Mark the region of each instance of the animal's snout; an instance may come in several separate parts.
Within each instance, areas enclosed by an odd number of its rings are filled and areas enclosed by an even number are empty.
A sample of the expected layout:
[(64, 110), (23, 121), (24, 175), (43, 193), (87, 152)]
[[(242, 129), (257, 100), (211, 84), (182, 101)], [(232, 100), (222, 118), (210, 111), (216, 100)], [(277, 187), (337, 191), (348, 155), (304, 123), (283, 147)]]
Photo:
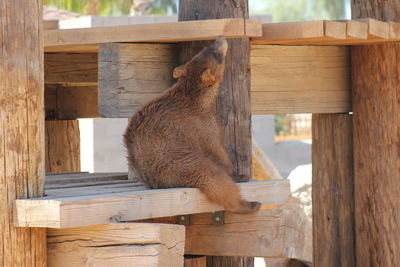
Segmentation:
[(226, 38), (222, 36), (219, 36), (214, 43), (213, 46), (216, 49), (225, 56), (228, 48), (228, 44)]

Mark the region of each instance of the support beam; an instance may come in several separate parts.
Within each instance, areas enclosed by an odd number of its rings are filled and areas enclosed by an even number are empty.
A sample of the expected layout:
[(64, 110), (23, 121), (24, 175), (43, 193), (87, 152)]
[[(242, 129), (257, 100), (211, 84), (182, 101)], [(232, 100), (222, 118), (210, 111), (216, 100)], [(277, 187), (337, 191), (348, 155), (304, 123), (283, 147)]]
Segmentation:
[(44, 186), (44, 118), (43, 83), (42, 0), (17, 1), (13, 0), (1, 0), (0, 5), (0, 40), (1, 45), (0, 54), (0, 230), (0, 266), (46, 267), (46, 229), (16, 228), (13, 221), (15, 213), (14, 206), (16, 198), (30, 198), (43, 196)]
[(46, 153), (45, 162), (46, 172), (56, 173), (59, 172), (80, 172), (80, 139), (79, 124), (77, 120), (57, 120), (55, 121), (45, 121)]
[(337, 266), (346, 266), (350, 267), (355, 266), (355, 255), (354, 212), (354, 194), (353, 163), (352, 116), (348, 114), (314, 114), (312, 122), (312, 159), (313, 171), (312, 175), (313, 179), (312, 184), (313, 218), (313, 262), (314, 266), (334, 267)]
[(60, 229), (48, 229), (48, 267), (93, 266), (152, 266), (156, 267), (173, 266), (183, 266), (184, 261), (183, 257), (185, 238), (185, 231), (184, 226), (178, 225), (154, 224), (130, 223), (112, 223), (106, 224), (76, 228)]
[[(356, 258), (357, 266), (400, 266), (400, 246), (398, 240), (400, 233), (400, 171), (400, 157), (399, 153), (400, 133), (400, 44), (385, 44), (377, 45), (353, 47), (351, 56), (352, 60), (353, 110), (355, 178), (355, 219), (356, 243)], [(396, 0), (352, 0), (352, 15), (354, 19), (373, 18), (378, 20), (400, 22), (400, 2)]]
[[(250, 94), (250, 43), (248, 38), (228, 40), (228, 50), (225, 62), (225, 69), (224, 78), (219, 88), (219, 93), (217, 103), (217, 110), (221, 124), (226, 147), (230, 158), (237, 174), (251, 177), (251, 162), (252, 158)], [(235, 1), (227, 0), (216, 1), (212, 0), (180, 0), (178, 19), (180, 21), (205, 20), (227, 18), (237, 18), (248, 19), (248, 0), (239, 0)], [(205, 46), (210, 42), (188, 42), (179, 44), (179, 63), (184, 64), (189, 60)], [(248, 258), (218, 258), (212, 257), (207, 260), (207, 266), (233, 266), (244, 267), (253, 265), (254, 259)]]

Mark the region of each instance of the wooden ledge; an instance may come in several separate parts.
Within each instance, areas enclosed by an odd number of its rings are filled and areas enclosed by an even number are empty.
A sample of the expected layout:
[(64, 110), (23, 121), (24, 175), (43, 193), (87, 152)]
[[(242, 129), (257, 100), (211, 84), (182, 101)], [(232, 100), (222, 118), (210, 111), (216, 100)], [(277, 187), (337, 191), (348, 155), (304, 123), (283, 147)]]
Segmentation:
[[(47, 197), (32, 199), (22, 199), (16, 200), (16, 214), (15, 225), (23, 227), (40, 227), (63, 228), (100, 224), (116, 221), (126, 221), (180, 215), (218, 211), (224, 208), (209, 202), (206, 198), (198, 189), (190, 188), (181, 188), (150, 190), (140, 184), (127, 180), (126, 175), (123, 179), (113, 174), (108, 184), (97, 174), (82, 174), (82, 178), (76, 177), (70, 180), (70, 186), (64, 183), (59, 185), (55, 184), (48, 185), (46, 191)], [(289, 180), (271, 180), (269, 181), (253, 181), (239, 184), (244, 198), (253, 201), (258, 201), (265, 205), (277, 205), (285, 203), (290, 193)], [(91, 182), (91, 176), (97, 177)], [(60, 177), (56, 178), (61, 181)]]
[(45, 52), (96, 52), (98, 49), (98, 44), (113, 42), (149, 42), (162, 43), (204, 40), (209, 40), (214, 39), (218, 36), (224, 36), (227, 38), (240, 38), (261, 36), (261, 22), (255, 20), (233, 19), (217, 19), (215, 20), (206, 20), (166, 23), (148, 24), (106, 27), (62, 30), (52, 30), (44, 31), (44, 48)]
[(262, 24), (262, 37), (256, 37), (251, 40), (252, 44), (270, 44), (293, 45), (352, 45), (369, 44), (387, 42), (400, 42), (400, 23), (388, 22), (384, 22), (373, 19), (365, 19), (361, 20), (337, 21), (312, 21)]

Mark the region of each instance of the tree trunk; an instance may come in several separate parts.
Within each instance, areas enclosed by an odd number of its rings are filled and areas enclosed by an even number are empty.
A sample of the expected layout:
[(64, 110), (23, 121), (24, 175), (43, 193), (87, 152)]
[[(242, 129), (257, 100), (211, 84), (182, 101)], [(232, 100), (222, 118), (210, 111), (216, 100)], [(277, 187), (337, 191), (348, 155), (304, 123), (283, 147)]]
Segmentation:
[[(225, 63), (225, 70), (224, 79), (220, 86), (217, 104), (217, 108), (225, 139), (225, 144), (237, 174), (251, 177), (251, 145), (251, 125), (250, 102), (249, 89), (250, 91), (250, 70), (249, 59), (250, 47), (248, 39), (244, 38), (242, 39), (232, 39), (228, 40), (229, 47)], [(248, 0), (222, 0), (218, 1), (210, 0), (179, 0), (179, 21), (231, 18), (248, 18)], [(253, 258), (229, 257), (207, 257), (207, 266), (232, 266), (243, 267), (253, 266)], [(179, 44), (179, 62), (183, 64), (189, 60), (204, 47), (210, 45), (211, 41), (203, 41), (201, 42), (188, 42)]]
[(46, 266), (46, 229), (32, 228), (15, 228), (13, 222), (13, 206), (17, 198), (43, 197), (44, 183), (44, 120), (43, 66), (42, 17), (42, 0), (0, 0), (0, 41), (1, 45), (0, 54), (0, 230), (0, 266), (24, 266), (29, 267), (36, 266)]
[[(356, 252), (357, 266), (400, 266), (400, 245), (399, 241), (400, 231), (400, 109), (400, 44), (377, 44), (379, 45), (358, 46), (352, 48), (352, 55), (353, 114), (355, 177), (355, 212)], [(400, 22), (400, 0), (352, 0), (352, 7), (353, 19), (366, 18), (373, 18), (388, 21)]]

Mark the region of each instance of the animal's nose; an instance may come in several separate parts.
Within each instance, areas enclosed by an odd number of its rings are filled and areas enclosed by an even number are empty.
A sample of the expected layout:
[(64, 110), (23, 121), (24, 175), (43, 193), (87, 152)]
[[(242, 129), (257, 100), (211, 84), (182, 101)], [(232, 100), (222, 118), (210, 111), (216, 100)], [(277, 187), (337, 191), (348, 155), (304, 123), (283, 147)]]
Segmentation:
[(226, 38), (222, 36), (219, 36), (216, 40), (214, 44), (213, 43), (214, 48), (220, 50), (218, 51), (224, 55), (226, 54), (228, 48), (228, 44)]

